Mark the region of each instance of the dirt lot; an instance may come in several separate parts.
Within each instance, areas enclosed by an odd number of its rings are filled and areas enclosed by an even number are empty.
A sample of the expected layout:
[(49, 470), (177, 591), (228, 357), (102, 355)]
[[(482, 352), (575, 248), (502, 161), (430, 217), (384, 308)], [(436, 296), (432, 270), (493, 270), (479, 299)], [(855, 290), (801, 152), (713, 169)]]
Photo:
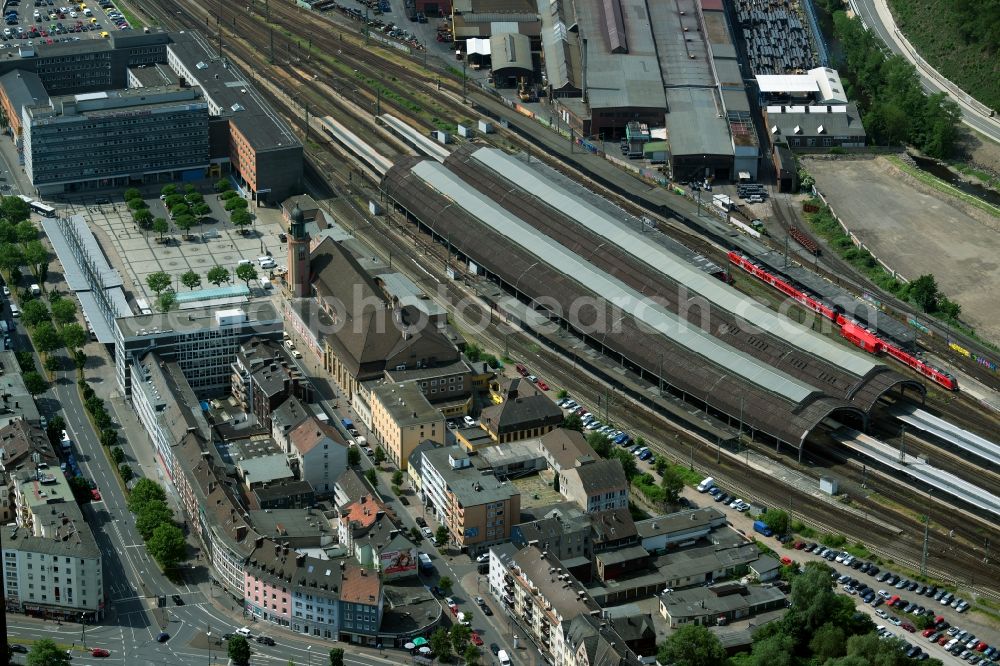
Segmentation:
[(1000, 342), (1000, 301), (993, 290), (1000, 279), (1000, 233), (979, 222), (946, 197), (896, 175), (892, 165), (880, 158), (858, 160), (805, 159), (804, 166), (816, 179), (817, 186), (838, 215), (876, 255), (904, 276), (911, 279), (926, 273), (934, 274), (943, 293), (963, 306), (962, 318), (974, 326), (980, 334)]

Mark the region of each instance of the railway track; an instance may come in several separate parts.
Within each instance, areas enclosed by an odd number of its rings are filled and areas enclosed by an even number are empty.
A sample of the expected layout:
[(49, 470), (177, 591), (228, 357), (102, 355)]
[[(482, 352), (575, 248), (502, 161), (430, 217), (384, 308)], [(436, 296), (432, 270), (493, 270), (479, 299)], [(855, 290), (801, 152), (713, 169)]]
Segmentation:
[[(746, 497), (771, 506), (785, 506), (806, 522), (826, 531), (844, 534), (857, 541), (893, 544), (881, 550), (886, 556), (916, 569), (922, 548), (922, 525), (904, 515), (888, 513), (883, 505), (863, 497), (854, 500), (890, 527), (866, 521), (862, 526), (853, 514), (842, 514), (808, 494), (774, 483), (772, 478), (753, 472), (729, 451), (717, 459), (715, 447), (635, 405), (623, 397), (610, 395), (603, 383), (583, 373), (564, 358), (543, 351), (539, 345), (491, 322), (482, 334), (495, 350), (509, 346), (508, 353), (533, 364), (540, 373), (567, 387), (577, 399), (591, 405), (604, 405), (608, 421), (625, 425), (632, 432), (645, 438), (653, 449), (675, 462), (692, 464)], [(350, 116), (381, 98), (380, 90), (396, 90), (385, 71), (376, 71), (371, 50), (360, 48), (354, 42), (316, 33), (314, 45), (330, 50), (349, 65), (357, 65), (356, 88), (347, 88), (352, 79), (343, 77), (342, 70), (316, 58), (284, 36), (287, 56), (282, 62), (289, 69), (281, 77), (273, 72), (263, 51), (251, 45), (270, 43), (270, 28), (236, 15), (245, 12), (245, 4), (218, 2), (217, 17), (226, 11), (233, 14), (231, 22), (217, 21), (223, 32), (230, 26), (234, 34), (223, 38), (224, 46), (252, 71), (267, 73), (271, 84), (292, 86), (300, 103), (308, 102), (312, 115), (336, 115), (343, 123), (345, 107)], [(408, 259), (395, 265), (432, 294), (440, 282), (431, 274), (445, 264), (444, 250), (410, 227), (378, 218), (371, 222), (355, 199), (377, 196), (375, 191), (351, 177), (351, 171), (337, 155), (321, 148), (307, 147), (324, 178), (333, 179), (333, 198), (354, 210), (360, 220), (369, 220), (353, 229), (356, 234), (371, 245)], [(942, 541), (939, 553), (933, 551), (929, 571), (939, 579), (977, 587), (980, 593), (1000, 597), (1000, 577), (994, 566), (982, 562), (975, 552), (943, 545), (945, 538), (935, 532), (935, 543)], [(174, 19), (175, 27), (203, 29), (214, 17), (208, 8), (176, 0), (156, 0), (165, 17), (194, 15), (189, 20)], [(723, 264), (722, 252), (710, 243), (685, 231), (684, 243)], [(271, 11), (278, 21), (301, 20), (301, 10), (276, 3)], [(299, 129), (305, 130), (304, 117), (285, 100), (270, 95)], [(344, 98), (352, 97), (351, 103), (333, 103), (311, 84), (319, 79)], [(396, 99), (386, 97), (385, 105), (411, 118), (403, 93)], [(975, 543), (979, 536), (957, 526), (955, 542)], [(396, 77), (426, 87), (429, 82), (403, 69)], [(933, 523), (945, 524), (948, 509), (929, 509)], [(456, 299), (468, 297), (468, 292), (445, 280), (450, 295)], [(914, 501), (919, 496), (901, 490), (892, 497), (901, 504)], [(356, 120), (349, 128), (362, 134), (367, 125)], [(309, 179), (317, 188), (326, 185), (315, 172)], [(453, 90), (455, 85), (442, 77), (442, 85)], [(384, 83), (374, 91), (365, 84)], [(786, 458), (780, 462), (793, 467), (792, 461)], [(384, 60), (390, 68), (398, 65)]]

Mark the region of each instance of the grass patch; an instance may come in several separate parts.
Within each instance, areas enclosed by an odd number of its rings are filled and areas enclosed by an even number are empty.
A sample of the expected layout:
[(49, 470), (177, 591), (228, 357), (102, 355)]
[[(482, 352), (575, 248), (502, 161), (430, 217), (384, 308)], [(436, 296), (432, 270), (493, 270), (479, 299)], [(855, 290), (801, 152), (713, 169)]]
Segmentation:
[(845, 546), (844, 550), (845, 550), (856, 558), (866, 560), (870, 560), (875, 559), (872, 553), (861, 542), (857, 542), (854, 544)]
[(816, 538), (817, 532), (812, 528), (799, 521), (793, 521), (790, 526), (791, 531), (807, 539), (812, 539)]
[(847, 541), (845, 536), (838, 534), (831, 534), (825, 533), (820, 536), (820, 543), (825, 546), (831, 548), (843, 548)]
[(123, 5), (119, 3), (116, 5), (119, 10), (132, 28), (140, 31), (144, 28), (144, 24), (136, 18), (136, 15)]
[(986, 212), (995, 217), (1000, 217), (1000, 208), (962, 191), (950, 184), (924, 171), (905, 163), (897, 157), (892, 155), (887, 155), (886, 159), (900, 170), (935, 190), (959, 199), (964, 202)]
[(960, 3), (950, 0), (889, 0), (892, 12), (901, 30), (921, 55), (945, 77), (990, 108), (1000, 108), (1000, 77), (997, 77), (996, 64), (998, 55), (996, 30), (1000, 17), (1000, 7), (995, 3), (972, 3), (964, 12)]
[(958, 162), (954, 162), (950, 165), (964, 175), (976, 178), (981, 181), (987, 188), (997, 189), (1000, 185), (1000, 177), (987, 171), (965, 163)]

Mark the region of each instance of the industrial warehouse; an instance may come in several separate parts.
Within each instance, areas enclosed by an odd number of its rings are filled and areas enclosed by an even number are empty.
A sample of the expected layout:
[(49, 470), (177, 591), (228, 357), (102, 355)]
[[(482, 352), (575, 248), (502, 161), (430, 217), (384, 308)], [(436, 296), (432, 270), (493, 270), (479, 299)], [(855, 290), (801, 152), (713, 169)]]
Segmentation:
[[(879, 398), (894, 388), (925, 391), (920, 382), (905, 377), (872, 359), (850, 350), (743, 298), (722, 282), (692, 267), (667, 248), (652, 246), (638, 229), (629, 229), (613, 216), (580, 200), (519, 159), (494, 149), (466, 146), (441, 163), (423, 158), (405, 158), (388, 171), (383, 187), (387, 197), (425, 230), (435, 235), (538, 314), (558, 324), (649, 382), (656, 383), (726, 422), (738, 422), (758, 433), (801, 450), (809, 433), (829, 415), (864, 425)], [(586, 322), (568, 320), (584, 297), (596, 304)], [(695, 293), (702, 301), (692, 309), (687, 298)]]

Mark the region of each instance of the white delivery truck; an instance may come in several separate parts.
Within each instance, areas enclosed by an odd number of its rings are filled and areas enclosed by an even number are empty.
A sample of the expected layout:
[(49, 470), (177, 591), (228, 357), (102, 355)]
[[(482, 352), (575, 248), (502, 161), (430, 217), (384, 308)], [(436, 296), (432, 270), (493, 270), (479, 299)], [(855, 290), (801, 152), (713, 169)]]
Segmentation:
[(705, 493), (712, 489), (715, 484), (713, 477), (706, 477), (697, 487), (698, 492)]

